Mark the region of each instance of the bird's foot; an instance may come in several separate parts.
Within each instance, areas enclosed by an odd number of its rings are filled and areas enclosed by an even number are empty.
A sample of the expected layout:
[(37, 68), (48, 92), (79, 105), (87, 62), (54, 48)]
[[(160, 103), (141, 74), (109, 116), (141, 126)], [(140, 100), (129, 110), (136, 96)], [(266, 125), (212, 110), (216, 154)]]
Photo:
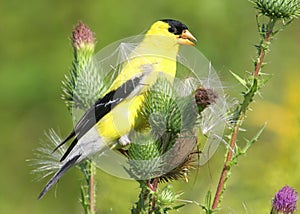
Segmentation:
[(129, 139), (129, 134), (128, 134), (121, 136), (118, 141), (120, 145), (125, 146), (130, 144), (131, 142), (130, 137)]

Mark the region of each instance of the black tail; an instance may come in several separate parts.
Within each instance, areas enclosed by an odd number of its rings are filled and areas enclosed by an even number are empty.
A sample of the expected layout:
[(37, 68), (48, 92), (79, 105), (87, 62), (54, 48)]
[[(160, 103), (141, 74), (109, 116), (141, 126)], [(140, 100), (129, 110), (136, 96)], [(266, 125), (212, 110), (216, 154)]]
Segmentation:
[(60, 162), (64, 161), (67, 156), (68, 156), (75, 146), (77, 144), (78, 140), (77, 138), (74, 138), (73, 142), (71, 144), (68, 148), (66, 152), (64, 154), (60, 160)]
[(38, 200), (42, 198), (50, 189), (54, 184), (56, 184), (59, 179), (73, 166), (81, 155), (76, 155), (65, 163), (63, 165), (53, 176), (49, 181), (41, 192), (38, 197)]
[(53, 153), (60, 147), (67, 142), (72, 138), (75, 136), (75, 131), (73, 130), (60, 144), (56, 146), (52, 152)]

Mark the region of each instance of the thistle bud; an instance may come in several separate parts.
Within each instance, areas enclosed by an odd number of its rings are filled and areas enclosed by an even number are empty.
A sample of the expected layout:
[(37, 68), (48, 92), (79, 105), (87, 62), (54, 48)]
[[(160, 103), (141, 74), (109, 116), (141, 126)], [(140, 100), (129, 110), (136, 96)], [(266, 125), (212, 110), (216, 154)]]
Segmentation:
[(267, 16), (273, 19), (290, 19), (298, 17), (300, 14), (300, 7), (299, 0), (255, 0), (251, 2), (255, 4), (255, 8), (258, 9), (260, 14)]
[(72, 33), (72, 44), (73, 48), (77, 50), (84, 49), (89, 49), (93, 51), (94, 49), (95, 43), (95, 39), (94, 34), (87, 25), (86, 25), (81, 21), (79, 21)]

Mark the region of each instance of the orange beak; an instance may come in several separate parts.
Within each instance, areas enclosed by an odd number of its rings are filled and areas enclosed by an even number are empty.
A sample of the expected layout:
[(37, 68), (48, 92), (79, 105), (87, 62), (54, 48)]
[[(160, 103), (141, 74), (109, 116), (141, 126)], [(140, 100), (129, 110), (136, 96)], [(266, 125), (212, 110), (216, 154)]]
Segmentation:
[(190, 45), (194, 46), (197, 44), (194, 44), (198, 41), (197, 40), (188, 30), (183, 30), (182, 34), (180, 34), (178, 40), (178, 44), (186, 45)]

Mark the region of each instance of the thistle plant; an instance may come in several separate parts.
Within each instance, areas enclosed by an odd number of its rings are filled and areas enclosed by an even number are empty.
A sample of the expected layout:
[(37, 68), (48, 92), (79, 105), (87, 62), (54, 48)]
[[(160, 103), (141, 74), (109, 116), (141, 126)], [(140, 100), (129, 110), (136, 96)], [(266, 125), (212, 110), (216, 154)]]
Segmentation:
[[(62, 82), (63, 88), (62, 97), (71, 115), (75, 117), (78, 112), (83, 112), (89, 108), (103, 92), (103, 83), (92, 61), (94, 55), (95, 41), (94, 33), (83, 23), (79, 22), (74, 28), (71, 39), (74, 57), (70, 74), (65, 76), (65, 80)], [(48, 139), (48, 142), (43, 142), (40, 148), (38, 148), (35, 154), (36, 158), (31, 161), (35, 168), (33, 172), (37, 172), (42, 173), (41, 178), (44, 178), (58, 170), (62, 166), (60, 159), (67, 149), (65, 145), (57, 147), (62, 141), (58, 134), (54, 130), (50, 130), (46, 135)], [(95, 191), (95, 176), (96, 172), (94, 163), (90, 160), (86, 160), (78, 165), (78, 168), (82, 171), (84, 178), (81, 185), (81, 204), (86, 214), (93, 214), (96, 210), (95, 206), (96, 202)]]
[[(63, 92), (62, 97), (71, 113), (76, 112), (78, 109), (84, 111), (91, 107), (100, 96), (103, 95), (104, 89), (103, 79), (99, 75), (93, 62), (93, 58), (95, 46), (95, 40), (94, 33), (84, 24), (80, 21), (74, 29), (71, 37), (74, 56), (72, 64), (72, 68), (69, 76), (65, 76), (65, 80), (63, 82)], [(86, 160), (78, 165), (84, 176), (84, 180), (81, 186), (81, 204), (86, 214), (94, 214), (96, 211), (96, 184), (95, 180), (96, 170), (93, 161), (90, 160)]]
[(300, 15), (300, 5), (298, 0), (253, 0), (252, 2), (255, 6), (258, 12), (256, 18), (260, 39), (259, 43), (255, 46), (257, 50), (257, 55), (254, 61), (254, 69), (252, 74), (246, 73), (245, 78), (241, 78), (237, 74), (233, 73), (234, 77), (245, 87), (245, 91), (243, 93), (243, 99), (233, 112), (231, 134), (229, 138), (229, 141), (224, 163), (214, 198), (212, 203), (209, 201), (203, 206), (206, 213), (212, 213), (217, 211), (220, 206), (222, 196), (226, 188), (226, 181), (229, 179), (232, 166), (237, 164), (238, 157), (246, 153), (249, 148), (256, 142), (266, 126), (264, 124), (253, 139), (246, 141), (246, 146), (243, 148), (237, 144), (238, 135), (250, 105), (253, 101), (255, 97), (265, 85), (268, 80), (262, 74), (262, 70), (266, 63), (264, 63), (265, 56), (270, 52), (270, 45), (276, 34), (281, 31)]
[[(143, 105), (139, 114), (138, 128), (130, 135), (131, 145), (123, 147), (117, 147), (113, 148), (127, 160), (124, 169), (130, 177), (139, 183), (140, 191), (136, 201), (131, 208), (131, 213), (135, 214), (142, 213), (160, 214), (179, 209), (190, 202), (180, 199), (183, 193), (177, 193), (170, 184), (171, 181), (180, 179), (187, 182), (190, 171), (200, 166), (197, 162), (201, 152), (198, 148), (199, 127), (203, 118), (203, 112), (218, 101), (218, 95), (213, 88), (206, 88), (200, 84), (183, 90), (190, 93), (177, 94), (178, 90), (162, 75), (146, 93)], [(244, 86), (243, 98), (231, 114), (230, 136), (226, 145), (228, 145), (224, 163), (214, 198), (211, 191), (207, 192), (204, 204), (198, 204), (205, 213), (209, 214), (216, 213), (220, 207), (223, 193), (232, 168), (237, 162), (239, 157), (247, 152), (250, 147), (257, 141), (266, 126), (264, 125), (251, 140), (247, 140), (244, 148), (237, 144), (239, 133), (250, 105), (256, 96), (268, 81), (262, 73), (265, 56), (269, 53), (271, 43), (277, 33), (281, 31), (300, 15), (300, 5), (298, 0), (257, 0), (251, 1), (259, 12), (256, 17), (260, 38), (260, 42), (256, 45), (257, 53), (253, 63), (254, 67), (253, 72), (242, 78), (233, 72), (233, 76)], [(102, 96), (109, 86), (108, 79), (113, 78), (115, 74), (109, 74), (107, 78), (100, 75), (97, 66), (93, 60), (96, 40), (93, 32), (80, 21), (72, 33), (72, 44), (74, 56), (70, 73), (63, 82), (63, 90), (62, 97), (73, 118), (77, 113), (82, 114)], [(53, 149), (61, 142), (60, 138), (53, 130), (49, 132), (48, 137), (51, 143), (43, 145), (37, 152), (34, 171), (43, 173), (42, 177), (46, 177), (61, 166), (59, 160), (66, 149), (63, 145), (56, 153), (52, 153)], [(81, 187), (81, 203), (85, 213), (92, 214), (96, 212), (96, 201), (95, 180), (96, 168), (93, 160), (87, 160), (78, 165), (84, 177)], [(296, 208), (297, 193), (289, 187), (285, 187), (274, 196), (271, 213), (294, 213)], [(118, 64), (110, 69), (116, 70), (121, 66)], [(163, 186), (163, 182), (168, 184)]]
[(168, 213), (169, 210), (177, 210), (186, 204), (183, 203), (177, 204), (175, 203), (181, 194), (177, 194), (168, 186), (161, 189), (158, 184), (164, 182), (181, 179), (188, 181), (188, 173), (190, 169), (196, 167), (197, 153), (197, 137), (195, 134), (195, 129), (199, 124), (201, 117), (201, 113), (206, 107), (214, 102), (217, 95), (208, 89), (200, 88), (196, 89), (195, 93), (179, 99), (170, 83), (163, 79), (159, 79), (149, 91), (146, 96), (145, 104), (141, 112), (144, 121), (148, 121), (149, 132), (146, 135), (145, 132), (139, 133), (133, 140), (132, 144), (128, 150), (128, 155), (130, 168), (128, 170), (131, 175), (140, 183), (141, 193), (140, 191), (139, 199), (132, 208), (131, 212), (134, 214), (139, 213)]
[[(128, 164), (126, 170), (131, 177), (139, 182), (141, 189), (138, 202), (132, 206), (132, 213), (166, 213), (170, 210), (178, 210), (184, 203), (177, 204), (181, 194), (175, 193), (170, 186), (159, 187), (160, 183), (181, 179), (188, 181), (188, 172), (195, 167), (199, 152), (197, 148), (197, 136), (202, 112), (218, 98), (213, 89), (200, 88), (200, 81), (195, 79), (197, 89), (194, 84), (174, 86), (162, 74), (151, 88), (146, 92), (143, 106), (139, 114), (137, 123), (141, 123), (138, 130), (131, 137), (131, 143), (129, 147), (118, 147), (114, 148), (127, 159)], [(72, 38), (72, 44), (74, 55), (70, 74), (65, 76), (65, 80), (62, 82), (63, 86), (62, 98), (74, 119), (79, 114), (84, 112), (100, 98), (109, 86), (109, 79), (115, 74), (101, 75), (97, 63), (94, 59), (95, 37), (89, 28), (80, 21), (73, 31)], [(33, 171), (41, 171), (45, 173), (44, 178), (61, 167), (60, 158), (66, 151), (65, 145), (58, 148), (58, 152), (52, 152), (62, 141), (54, 131), (49, 132), (50, 145), (44, 144), (42, 149), (38, 149), (36, 162), (38, 167)], [(96, 210), (95, 205), (96, 198), (95, 189), (95, 180), (96, 168), (93, 159), (81, 163), (77, 166), (82, 172), (84, 177), (81, 187), (81, 203), (85, 213), (93, 214)], [(114, 70), (109, 62), (110, 69)]]
[(65, 75), (65, 79), (62, 83), (63, 85), (62, 90), (63, 88), (62, 98), (72, 114), (76, 109), (87, 110), (104, 92), (105, 84), (103, 84), (103, 80), (98, 73), (96, 68), (93, 62), (94, 51), (96, 42), (94, 34), (86, 25), (81, 22), (79, 22), (73, 31), (71, 39), (73, 50), (73, 58), (72, 67), (69, 75)]

